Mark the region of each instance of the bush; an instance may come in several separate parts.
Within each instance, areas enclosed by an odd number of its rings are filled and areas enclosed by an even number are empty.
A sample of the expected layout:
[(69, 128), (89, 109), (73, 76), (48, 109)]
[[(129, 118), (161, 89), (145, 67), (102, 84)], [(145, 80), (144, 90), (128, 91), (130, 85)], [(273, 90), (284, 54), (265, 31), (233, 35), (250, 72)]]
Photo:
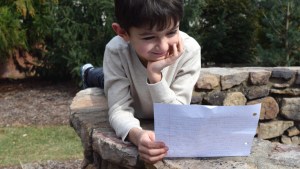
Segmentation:
[[(1, 10), (1, 15), (4, 12), (8, 14), (0, 16), (0, 23), (6, 22), (0, 26), (2, 32), (7, 33), (3, 36), (11, 39), (0, 39), (0, 44), (7, 44), (6, 46), (1, 45), (4, 49), (0, 48), (1, 58), (11, 55), (11, 50), (16, 49), (23, 52), (27, 52), (34, 56), (37, 60), (30, 71), (35, 71), (37, 76), (56, 79), (67, 78), (71, 76), (75, 79), (79, 77), (79, 69), (81, 64), (89, 62), (99, 66), (102, 62), (105, 45), (114, 35), (111, 29), (111, 24), (113, 20), (113, 0), (88, 0), (84, 1), (56, 0), (46, 0), (42, 1), (30, 0), (26, 1), (18, 0), (16, 2), (8, 1), (0, 4)], [(8, 31), (2, 31), (2, 25)], [(7, 36), (8, 33), (17, 36)], [(13, 30), (17, 33), (12, 34)], [(7, 26), (8, 23), (12, 26)], [(11, 27), (14, 29), (9, 29)]]
[(20, 20), (18, 18), (18, 14), (13, 11), (10, 6), (4, 6), (2, 3), (4, 2), (0, 3), (0, 55), (0, 61), (3, 62), (10, 56), (13, 55), (15, 49), (19, 49), (22, 50), (27, 48), (26, 41), (26, 36), (25, 31), (26, 30), (22, 29)]
[[(36, 58), (36, 62), (32, 63), (32, 69), (22, 69), (21, 65), (16, 66), (23, 71), (35, 71), (37, 76), (58, 79), (64, 79), (69, 78), (78, 79), (80, 66), (85, 63), (91, 63), (97, 66), (101, 66), (105, 47), (108, 41), (115, 35), (111, 28), (111, 24), (114, 20), (114, 4), (112, 0), (15, 0), (5, 0), (0, 2), (0, 61), (15, 55), (17, 51), (22, 56), (28, 53)], [(179, 28), (195, 38), (200, 44), (202, 48), (202, 62), (207, 65), (212, 63), (216, 65), (227, 64), (232, 64), (272, 66), (281, 65), (291, 66), (300, 64), (300, 51), (299, 47), (300, 41), (300, 1), (294, 0), (283, 1), (279, 0), (273, 0), (269, 1), (263, 0), (184, 0), (185, 10), (185, 15)]]
[(49, 65), (49, 73), (54, 73), (55, 76), (64, 76), (69, 71), (74, 78), (78, 77), (80, 66), (84, 63), (91, 63), (100, 66), (102, 63), (105, 45), (111, 38), (114, 34), (111, 29), (111, 24), (113, 20), (113, 2), (109, 0), (103, 0), (101, 1), (95, 0), (77, 1), (61, 0), (55, 11), (56, 15), (56, 21), (51, 33), (51, 37), (47, 41), (48, 48), (50, 52), (47, 53), (45, 62)]

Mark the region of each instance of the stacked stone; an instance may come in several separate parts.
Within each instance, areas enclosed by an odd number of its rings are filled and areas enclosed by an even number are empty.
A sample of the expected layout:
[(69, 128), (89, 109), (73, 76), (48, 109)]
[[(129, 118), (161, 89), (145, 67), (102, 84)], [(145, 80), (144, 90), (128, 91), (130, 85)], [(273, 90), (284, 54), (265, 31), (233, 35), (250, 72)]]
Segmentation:
[[(267, 169), (271, 168), (290, 169), (300, 169), (300, 146), (294, 145), (286, 145), (261, 139), (255, 138), (253, 142), (251, 152), (249, 156), (235, 157), (194, 158), (167, 158), (153, 165), (145, 164), (139, 157), (137, 147), (129, 142), (122, 142), (115, 134), (108, 122), (107, 112), (108, 110), (106, 98), (102, 89), (96, 88), (89, 88), (84, 90), (79, 91), (74, 98), (70, 107), (70, 123), (80, 138), (84, 149), (84, 159), (81, 168), (84, 169), (160, 169), (213, 168), (232, 169), (232, 168), (245, 169)], [(153, 130), (153, 121), (146, 120), (148, 121), (141, 121), (141, 125), (145, 129)]]
[(280, 140), (282, 143), (300, 145), (300, 67), (268, 68), (248, 67), (250, 68), (204, 68), (201, 70), (201, 74), (195, 87), (192, 100), (192, 104), (212, 105), (223, 105), (227, 106), (234, 105), (247, 105), (260, 103), (262, 104), (259, 124), (257, 130), (257, 135), (259, 138), (271, 140)]

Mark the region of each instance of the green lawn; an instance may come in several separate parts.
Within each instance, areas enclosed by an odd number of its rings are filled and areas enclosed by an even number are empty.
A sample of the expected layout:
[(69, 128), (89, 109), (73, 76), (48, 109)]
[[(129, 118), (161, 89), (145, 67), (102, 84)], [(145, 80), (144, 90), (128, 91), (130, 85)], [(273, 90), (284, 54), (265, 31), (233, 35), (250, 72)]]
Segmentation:
[(50, 126), (48, 127), (8, 127), (0, 128), (0, 166), (6, 166), (22, 164), (30, 162), (38, 162), (48, 160), (57, 160), (78, 159), (82, 159), (83, 157), (82, 153), (83, 149), (79, 138), (75, 132), (71, 127), (67, 126)]

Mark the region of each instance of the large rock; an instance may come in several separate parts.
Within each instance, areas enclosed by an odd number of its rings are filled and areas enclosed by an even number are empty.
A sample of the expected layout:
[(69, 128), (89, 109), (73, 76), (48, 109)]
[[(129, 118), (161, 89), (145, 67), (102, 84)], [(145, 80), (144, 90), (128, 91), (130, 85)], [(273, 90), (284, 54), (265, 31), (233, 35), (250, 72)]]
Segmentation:
[[(209, 169), (213, 168), (228, 169), (236, 168), (241, 169), (268, 169), (272, 168), (289, 169), (293, 169), (300, 168), (300, 146), (285, 145), (255, 138), (253, 144), (250, 156), (246, 157), (226, 157), (204, 158), (167, 158), (153, 165), (145, 164), (139, 158), (136, 147), (132, 144), (128, 142), (123, 142), (117, 137), (107, 121), (107, 103), (103, 91), (96, 88), (81, 90), (75, 97), (70, 107), (70, 123), (81, 139), (84, 149), (84, 157), (85, 157), (82, 168), (120, 169), (129, 168), (168, 169), (184, 169), (188, 168), (197, 169)], [(143, 128), (149, 129), (153, 129), (153, 121), (141, 121)], [(295, 137), (293, 140), (298, 141)]]
[(248, 87), (246, 90), (246, 97), (251, 100), (254, 99), (265, 97), (269, 95), (269, 90), (270, 90), (268, 86), (250, 86), (252, 87)]
[(274, 84), (273, 85), (274, 88), (284, 88), (292, 86), (295, 80), (296, 76), (296, 71), (286, 68), (274, 68), (272, 71), (271, 80)]
[(193, 91), (192, 97), (191, 104), (202, 104), (203, 99), (205, 94), (204, 92), (199, 92)]
[(221, 77), (221, 82), (222, 90), (225, 90), (237, 85), (239, 85), (244, 82), (248, 79), (249, 73), (247, 72), (237, 72), (233, 74), (226, 74), (222, 76)]
[(300, 131), (297, 127), (293, 127), (289, 129), (288, 129), (287, 133), (288, 131), (288, 136), (295, 136), (300, 135)]
[(223, 102), (226, 96), (227, 95), (223, 92), (221, 91), (213, 91), (209, 93), (204, 97), (203, 101), (204, 99), (205, 104), (214, 105), (223, 105)]
[[(205, 69), (205, 68), (201, 70), (201, 74), (212, 74), (216, 76), (216, 77), (220, 76), (220, 81), (222, 90), (225, 90), (231, 88), (231, 87), (239, 85), (247, 80), (249, 76), (249, 72), (247, 70), (241, 69), (237, 69), (219, 68), (210, 68), (209, 67), (209, 72), (207, 72), (208, 69)], [(200, 76), (201, 78), (201, 75)]]
[(258, 133), (258, 137), (263, 139), (267, 139), (274, 138), (280, 136), (289, 128), (295, 125), (293, 121), (270, 121), (272, 122), (260, 123), (259, 122)]
[(199, 89), (205, 89), (210, 90), (218, 88), (220, 88), (220, 75), (211, 74), (207, 73), (201, 73), (201, 74), (196, 84), (196, 87)]
[(283, 98), (281, 108), (281, 114), (287, 118), (292, 120), (299, 121), (300, 121), (300, 97), (296, 97), (298, 98)]
[(261, 103), (261, 107), (260, 118), (262, 120), (267, 119), (267, 120), (271, 119), (275, 119), (276, 118), (278, 113), (279, 113), (279, 107), (276, 101), (273, 97), (264, 97), (266, 98), (251, 101), (247, 103), (247, 105), (251, 105), (259, 103)]
[(271, 71), (261, 70), (257, 70), (259, 71), (254, 71), (250, 72), (250, 82), (254, 85), (266, 85), (269, 81), (269, 79), (271, 75)]
[(284, 135), (282, 135), (281, 140), (284, 144), (288, 144), (299, 145), (300, 143), (300, 137), (298, 136), (289, 137)]
[(244, 97), (243, 93), (239, 92), (233, 92), (231, 93), (227, 93), (227, 94), (223, 102), (223, 105), (226, 106), (244, 105), (246, 104), (247, 100), (245, 96)]
[(296, 72), (292, 70), (285, 68), (276, 68), (274, 69), (273, 69), (272, 73), (271, 78), (274, 78), (287, 81), (291, 79), (295, 76)]
[(300, 89), (298, 88), (287, 88), (283, 89), (272, 89), (271, 88), (270, 93), (279, 95), (283, 95), (296, 96), (300, 96)]

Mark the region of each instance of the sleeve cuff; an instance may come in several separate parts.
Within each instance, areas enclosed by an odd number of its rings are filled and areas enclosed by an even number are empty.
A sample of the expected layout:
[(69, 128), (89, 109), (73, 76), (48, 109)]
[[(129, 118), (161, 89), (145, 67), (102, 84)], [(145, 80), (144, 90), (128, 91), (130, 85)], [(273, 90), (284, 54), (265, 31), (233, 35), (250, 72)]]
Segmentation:
[(168, 85), (168, 84), (164, 78), (163, 77), (161, 81), (154, 84), (151, 84), (147, 83), (152, 99), (154, 103), (169, 103), (173, 101), (176, 96), (174, 92), (172, 91)]

